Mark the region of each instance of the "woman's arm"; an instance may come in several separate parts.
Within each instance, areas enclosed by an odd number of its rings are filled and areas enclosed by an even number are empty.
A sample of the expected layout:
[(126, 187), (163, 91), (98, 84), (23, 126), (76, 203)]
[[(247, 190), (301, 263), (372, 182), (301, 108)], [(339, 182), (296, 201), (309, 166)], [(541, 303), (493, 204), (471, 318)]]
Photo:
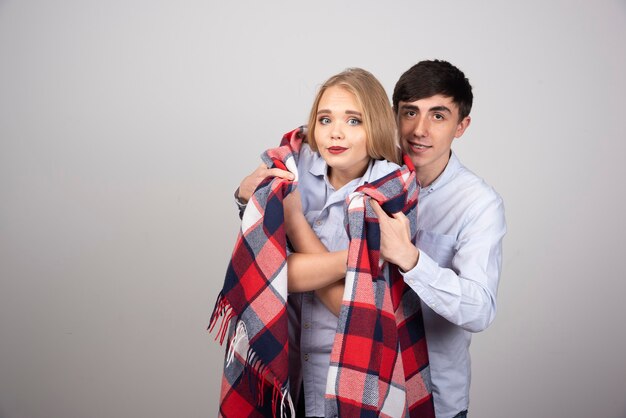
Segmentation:
[(293, 253), (288, 258), (288, 290), (291, 292), (302, 292), (315, 290), (323, 288), (344, 278), (346, 273), (346, 268), (347, 250), (312, 254)]
[(296, 190), (284, 199), (285, 228), (288, 236), (296, 252), (288, 256), (288, 290), (292, 292), (301, 292), (321, 289), (338, 281), (345, 277), (347, 254), (347, 250), (333, 252), (329, 252), (309, 225), (302, 211), (300, 193)]
[[(342, 279), (322, 288), (315, 291), (315, 293), (318, 298), (335, 316), (338, 316), (339, 314), (342, 302), (345, 285), (345, 281)], [(346, 263), (344, 259), (344, 265)]]
[(308, 254), (323, 253), (328, 251), (324, 245), (319, 239), (308, 223), (303, 213), (300, 192), (296, 189), (289, 194), (283, 201), (285, 227), (286, 233), (294, 249), (298, 253), (304, 253)]

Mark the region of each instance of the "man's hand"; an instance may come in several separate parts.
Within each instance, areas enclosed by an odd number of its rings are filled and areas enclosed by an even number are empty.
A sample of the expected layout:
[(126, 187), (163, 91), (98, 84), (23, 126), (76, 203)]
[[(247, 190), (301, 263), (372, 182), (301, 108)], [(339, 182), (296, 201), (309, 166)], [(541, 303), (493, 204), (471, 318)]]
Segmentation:
[(382, 257), (386, 260), (396, 265), (403, 271), (408, 271), (415, 267), (419, 258), (419, 251), (411, 241), (410, 236), (410, 224), (409, 220), (402, 212), (394, 213), (391, 217), (386, 214), (375, 199), (368, 199), (379, 220), (381, 240), (380, 243), (380, 252)]
[(299, 189), (295, 189), (284, 198), (283, 203), (284, 208), (285, 218), (299, 214), (303, 214), (302, 204)]
[(238, 199), (243, 203), (247, 203), (257, 186), (267, 177), (278, 177), (289, 180), (293, 180), (294, 176), (291, 172), (275, 168), (269, 169), (266, 165), (262, 163), (249, 175), (242, 180), (239, 186), (237, 194)]

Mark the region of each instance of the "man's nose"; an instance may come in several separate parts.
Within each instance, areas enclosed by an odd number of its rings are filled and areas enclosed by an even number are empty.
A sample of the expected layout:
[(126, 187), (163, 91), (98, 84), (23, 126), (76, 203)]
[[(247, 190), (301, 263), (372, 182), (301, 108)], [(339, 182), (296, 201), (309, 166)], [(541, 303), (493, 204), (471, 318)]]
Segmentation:
[(422, 137), (427, 136), (429, 127), (426, 118), (417, 118), (415, 122), (414, 131), (415, 132), (413, 132), (415, 136)]

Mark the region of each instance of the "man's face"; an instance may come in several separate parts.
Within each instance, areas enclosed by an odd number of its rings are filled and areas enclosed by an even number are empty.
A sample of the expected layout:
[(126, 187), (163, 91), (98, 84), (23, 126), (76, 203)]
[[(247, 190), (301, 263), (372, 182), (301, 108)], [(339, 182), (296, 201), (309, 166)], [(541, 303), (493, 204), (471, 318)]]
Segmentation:
[(459, 122), (459, 110), (457, 105), (453, 103), (452, 98), (440, 95), (437, 95), (411, 102), (399, 101), (398, 106), (398, 112), (397, 116), (402, 148), (410, 157), (415, 167), (418, 179), (424, 187), (433, 182), (444, 170), (449, 159), (452, 141), (462, 135), (470, 122), (469, 115)]

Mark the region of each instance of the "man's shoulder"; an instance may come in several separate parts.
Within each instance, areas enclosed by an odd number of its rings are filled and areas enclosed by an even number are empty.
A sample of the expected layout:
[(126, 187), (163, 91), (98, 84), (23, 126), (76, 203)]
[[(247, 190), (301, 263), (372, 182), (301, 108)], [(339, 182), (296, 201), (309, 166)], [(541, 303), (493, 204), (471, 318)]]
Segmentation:
[(503, 201), (500, 195), (493, 186), (465, 166), (459, 162), (458, 166), (455, 171), (448, 185), (452, 190), (448, 191), (463, 197), (463, 200), (467, 206), (473, 206), (477, 205), (481, 206), (494, 204), (501, 205)]
[(429, 206), (433, 208), (438, 208), (447, 214), (456, 218), (455, 224), (462, 230), (472, 231), (476, 226), (481, 225), (491, 230), (498, 231), (494, 236), (499, 236), (506, 228), (504, 201), (497, 191), (481, 177), (463, 165), (458, 163), (448, 181), (442, 188), (441, 193), (437, 192), (438, 196)]
[(493, 195), (495, 196), (499, 196), (498, 192), (482, 177), (478, 175), (464, 165), (460, 164), (459, 168), (458, 168), (452, 181), (461, 187), (469, 187), (473, 189), (480, 193)]

